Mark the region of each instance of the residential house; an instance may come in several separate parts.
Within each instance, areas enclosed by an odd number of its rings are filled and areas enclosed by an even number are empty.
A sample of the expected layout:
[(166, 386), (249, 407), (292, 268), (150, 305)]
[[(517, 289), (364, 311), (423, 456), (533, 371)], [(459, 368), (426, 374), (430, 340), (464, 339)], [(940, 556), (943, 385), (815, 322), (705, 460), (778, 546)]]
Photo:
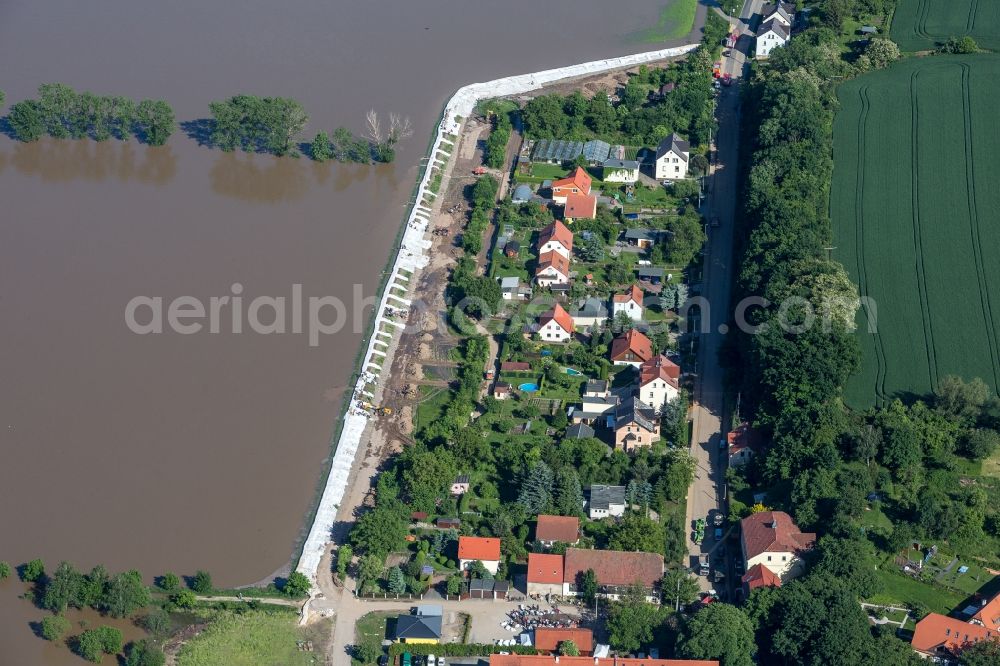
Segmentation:
[(675, 133), (662, 140), (657, 149), (654, 160), (654, 177), (658, 180), (679, 180), (687, 177), (690, 154), (690, 144)]
[(513, 301), (530, 299), (531, 294), (531, 288), (525, 285), (521, 285), (520, 278), (516, 276), (510, 276), (508, 277), (503, 277), (499, 279), (502, 297), (504, 300)]
[(578, 592), (577, 586), (580, 579), (587, 571), (592, 569), (596, 575), (598, 586), (598, 594), (603, 597), (615, 600), (631, 586), (637, 584), (645, 590), (647, 600), (658, 604), (659, 596), (656, 588), (663, 574), (664, 561), (662, 554), (567, 548), (564, 559), (564, 575), (563, 596), (576, 596)]
[(606, 323), (609, 317), (609, 313), (606, 305), (604, 301), (595, 297), (587, 297), (579, 301), (576, 307), (571, 310), (571, 315), (574, 325), (579, 329), (588, 333), (600, 328)]
[(534, 194), (530, 186), (526, 184), (521, 184), (516, 187), (512, 195), (512, 203), (517, 204), (523, 204), (531, 201), (534, 195)]
[(466, 536), (459, 536), (458, 554), (460, 570), (465, 571), (469, 569), (475, 561), (481, 561), (487, 570), (492, 574), (496, 574), (500, 563), (500, 538)]
[(605, 398), (610, 395), (610, 380), (590, 379), (584, 384), (584, 397), (598, 397)]
[(550, 251), (540, 255), (535, 274), (536, 281), (540, 287), (551, 287), (559, 285), (569, 285), (570, 279), (569, 259), (565, 256), (556, 251)]
[(741, 521), (741, 545), (745, 570), (749, 571), (753, 566), (760, 564), (767, 568), (784, 582), (797, 577), (803, 573), (804, 565), (801, 554), (813, 548), (816, 540), (815, 533), (802, 533), (787, 513), (779, 511), (766, 511), (749, 515)]
[(729, 464), (732, 467), (740, 466), (746, 464), (755, 454), (755, 449), (758, 445), (756, 432), (751, 429), (748, 423), (743, 422), (727, 434), (727, 441)]
[(527, 569), (527, 586), (526, 591), (528, 595), (561, 595), (563, 587), (563, 572), (564, 560), (563, 555), (534, 553), (529, 553)]
[(651, 406), (658, 413), (662, 412), (667, 403), (678, 397), (680, 392), (679, 380), (680, 376), (680, 367), (664, 355), (659, 355), (641, 364), (639, 375), (639, 395), (642, 400)]
[(436, 527), (440, 529), (459, 529), (461, 525), (461, 520), (457, 518), (445, 517), (438, 517), (435, 522)]
[(539, 327), (537, 333), (539, 339), (546, 342), (565, 342), (572, 339), (574, 331), (574, 320), (560, 304), (556, 303), (552, 309), (542, 315), (539, 320)]
[(565, 439), (580, 439), (593, 438), (596, 434), (594, 429), (585, 423), (575, 423), (567, 427), (565, 434)]
[(644, 266), (640, 266), (637, 272), (639, 281), (648, 282), (652, 286), (660, 285), (664, 278), (665, 272), (662, 267)]
[(571, 223), (576, 220), (594, 219), (596, 217), (597, 201), (597, 195), (591, 195), (571, 194), (568, 195), (563, 214), (563, 218), (567, 223)]
[(626, 229), (622, 237), (628, 245), (644, 249), (649, 249), (665, 235), (665, 231), (647, 228), (635, 227)]
[(637, 368), (654, 356), (653, 352), (652, 343), (647, 336), (635, 329), (631, 329), (623, 335), (618, 336), (612, 341), (610, 358), (614, 365), (631, 365)]
[(568, 177), (556, 180), (551, 184), (552, 198), (553, 202), (562, 205), (566, 205), (567, 197), (571, 194), (576, 194), (589, 195), (591, 190), (592, 179), (582, 167), (577, 167), (572, 174)]
[(573, 232), (561, 221), (556, 220), (544, 228), (539, 232), (538, 243), (538, 253), (540, 256), (549, 252), (557, 252), (568, 260), (571, 258), (574, 238)]
[(625, 497), (626, 487), (622, 486), (598, 485), (590, 485), (587, 507), (588, 515), (591, 520), (597, 520), (609, 517), (619, 517), (623, 515), (626, 507)]
[(399, 615), (396, 621), (395, 642), (410, 644), (437, 644), (441, 642), (442, 615), (414, 615)]
[(584, 656), (532, 655), (503, 654), (492, 654), (489, 658), (489, 666), (719, 666), (719, 660), (664, 659), (648, 657), (642, 658), (609, 656), (598, 657)]
[(566, 628), (538, 627), (535, 631), (533, 647), (543, 654), (557, 654), (561, 643), (571, 641), (577, 646), (580, 656), (589, 656), (593, 651), (593, 634), (590, 629), (582, 628)]
[(1000, 593), (996, 593), (991, 599), (982, 599), (978, 605), (974, 605), (966, 609), (967, 614), (971, 616), (968, 621), (973, 624), (977, 624), (1000, 633)]
[(791, 28), (794, 20), (795, 4), (790, 2), (777, 2), (764, 4), (761, 9), (761, 24), (774, 20), (789, 28)]
[(968, 623), (961, 620), (936, 613), (929, 613), (916, 624), (911, 642), (912, 648), (921, 655), (949, 663), (965, 649), (982, 640), (1000, 640), (997, 630), (976, 624)]
[(456, 477), (456, 478), (451, 485), (450, 494), (460, 496), (470, 491), (470, 479), (468, 475), (463, 474)]
[(790, 38), (790, 28), (777, 20), (771, 20), (761, 25), (756, 34), (756, 57), (759, 59), (767, 58), (775, 48), (779, 48), (787, 44)]
[(616, 409), (615, 428), (615, 448), (631, 453), (642, 447), (649, 447), (660, 439), (660, 423), (655, 409), (634, 397), (630, 397), (619, 405)]
[(762, 564), (756, 564), (749, 569), (745, 573), (741, 578), (745, 597), (748, 597), (753, 590), (763, 587), (781, 587), (781, 578), (776, 574)]
[(604, 397), (598, 397), (584, 396), (579, 405), (574, 406), (570, 419), (575, 424), (585, 424), (590, 425), (607, 423), (610, 418), (613, 426), (614, 413), (619, 401), (617, 396), (609, 395)]
[(615, 294), (612, 299), (612, 318), (616, 317), (621, 311), (626, 314), (634, 321), (641, 321), (643, 317), (643, 292), (638, 286), (633, 284), (628, 291), (623, 294)]
[(537, 519), (535, 539), (546, 547), (550, 547), (557, 542), (575, 545), (579, 540), (579, 518), (572, 516), (539, 515)]
[(506, 382), (497, 382), (492, 393), (495, 400), (505, 400), (511, 397), (513, 388), (512, 385)]
[(606, 182), (633, 184), (639, 180), (640, 170), (640, 165), (638, 161), (634, 160), (608, 159), (602, 163), (602, 179)]

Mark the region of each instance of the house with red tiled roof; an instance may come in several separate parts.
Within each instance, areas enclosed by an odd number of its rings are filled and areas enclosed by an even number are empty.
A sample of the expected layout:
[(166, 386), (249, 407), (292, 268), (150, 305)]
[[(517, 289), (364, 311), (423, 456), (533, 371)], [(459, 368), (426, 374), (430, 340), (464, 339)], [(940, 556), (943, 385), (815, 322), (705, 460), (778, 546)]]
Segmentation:
[(752, 567), (742, 576), (741, 581), (743, 585), (745, 596), (749, 596), (752, 591), (761, 587), (781, 587), (781, 578), (779, 577), (769, 569), (761, 564), (757, 564)]
[(540, 255), (538, 263), (535, 272), (535, 278), (538, 285), (542, 287), (550, 287), (554, 285), (562, 285), (569, 284), (570, 280), (569, 275), (570, 271), (568, 258), (556, 251), (549, 251)]
[(561, 595), (563, 590), (564, 570), (564, 556), (556, 554), (529, 553), (527, 572), (527, 595), (543, 596), (548, 595)]
[(622, 312), (626, 313), (633, 321), (641, 321), (643, 316), (643, 291), (637, 285), (633, 284), (624, 294), (615, 294), (612, 299), (612, 318)]
[(966, 609), (966, 613), (970, 615), (969, 622), (975, 624), (1000, 632), (1000, 593), (998, 593), (991, 598), (981, 600), (978, 604)]
[(727, 434), (727, 438), (729, 465), (733, 467), (745, 464), (756, 454), (756, 450), (759, 445), (759, 439), (756, 432), (750, 428), (749, 423), (743, 422)]
[(912, 649), (925, 656), (950, 660), (970, 646), (983, 640), (1000, 640), (997, 630), (966, 622), (936, 613), (929, 613), (916, 624), (911, 642)]
[(469, 569), (475, 561), (481, 561), (487, 570), (496, 575), (500, 561), (500, 538), (465, 536), (459, 536), (458, 554), (460, 569), (464, 571)]
[(599, 596), (615, 600), (631, 586), (638, 583), (647, 593), (647, 600), (653, 603), (658, 603), (659, 597), (657, 587), (662, 576), (664, 563), (662, 555), (653, 553), (567, 548), (564, 558), (564, 575), (563, 596), (576, 596), (578, 592), (577, 583), (588, 570), (593, 569), (597, 579)]
[(760, 564), (768, 569), (784, 582), (801, 575), (804, 566), (801, 554), (811, 549), (815, 545), (816, 537), (815, 533), (802, 533), (787, 513), (779, 511), (765, 511), (750, 515), (741, 521), (741, 544), (745, 570), (749, 572), (755, 565)]
[(638, 385), (640, 398), (660, 413), (668, 403), (678, 397), (680, 392), (679, 380), (680, 376), (680, 367), (664, 355), (658, 355), (640, 364)]
[(556, 220), (541, 230), (539, 234), (537, 251), (539, 255), (549, 252), (557, 252), (568, 259), (571, 257), (573, 245), (574, 236), (572, 232), (563, 222)]
[(555, 203), (565, 205), (569, 195), (576, 194), (589, 195), (591, 190), (592, 179), (582, 167), (577, 167), (569, 177), (553, 181), (551, 187), (552, 199)]
[(546, 627), (538, 627), (535, 631), (535, 635), (533, 647), (543, 654), (557, 654), (560, 644), (570, 640), (577, 646), (580, 656), (589, 656), (593, 650), (593, 634), (590, 629), (582, 628), (572, 628), (562, 627), (558, 628)]
[(540, 340), (546, 342), (565, 342), (573, 338), (574, 324), (573, 319), (569, 314), (560, 304), (556, 303), (553, 308), (540, 317), (537, 335)]
[(489, 666), (719, 666), (719, 660), (698, 660), (621, 657), (604, 657), (539, 655), (493, 654), (489, 658)]
[(571, 544), (576, 544), (579, 540), (579, 517), (573, 516), (538, 515), (536, 529), (536, 540), (549, 548), (556, 542)]
[(614, 365), (631, 365), (638, 368), (644, 362), (654, 357), (652, 343), (647, 336), (635, 329), (631, 329), (613, 340), (611, 346), (610, 358)]
[(597, 199), (596, 195), (586, 194), (570, 194), (567, 198), (563, 214), (563, 218), (567, 223), (571, 223), (576, 220), (593, 219), (596, 217)]

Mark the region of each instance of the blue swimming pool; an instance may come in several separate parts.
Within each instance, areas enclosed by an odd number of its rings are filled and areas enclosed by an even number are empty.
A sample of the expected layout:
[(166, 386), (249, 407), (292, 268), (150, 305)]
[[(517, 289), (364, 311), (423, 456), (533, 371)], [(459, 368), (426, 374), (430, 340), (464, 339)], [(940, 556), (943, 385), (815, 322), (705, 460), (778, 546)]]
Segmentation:
[(524, 383), (518, 386), (519, 390), (526, 392), (534, 392), (538, 391), (539, 387), (536, 383)]
[(566, 369), (565, 367), (565, 372), (567, 375), (574, 376), (578, 376), (582, 375), (582, 373), (572, 368), (567, 367)]

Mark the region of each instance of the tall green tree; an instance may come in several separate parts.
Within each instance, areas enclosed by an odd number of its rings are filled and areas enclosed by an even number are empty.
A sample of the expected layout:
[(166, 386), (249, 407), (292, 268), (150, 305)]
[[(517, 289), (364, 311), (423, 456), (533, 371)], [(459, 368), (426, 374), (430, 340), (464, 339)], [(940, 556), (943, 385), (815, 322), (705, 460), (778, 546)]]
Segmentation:
[(584, 498), (579, 477), (576, 470), (569, 466), (560, 467), (556, 475), (556, 482), (554, 496), (554, 503), (558, 514), (568, 516), (575, 516), (581, 513), (584, 502)]
[(536, 515), (545, 512), (552, 502), (553, 486), (554, 480), (551, 468), (540, 460), (533, 466), (528, 474), (523, 480), (518, 498), (518, 502), (523, 506), (528, 513)]
[(640, 586), (632, 586), (621, 597), (619, 601), (610, 603), (607, 618), (610, 645), (617, 650), (624, 652), (636, 652), (651, 644), (657, 631), (662, 625), (666, 617), (666, 610), (656, 605), (646, 602), (645, 592)]
[(145, 639), (130, 643), (126, 651), (125, 666), (163, 666), (166, 660), (163, 651), (154, 642)]
[(40, 103), (35, 100), (25, 100), (11, 106), (8, 119), (17, 139), (24, 142), (32, 142), (38, 140), (46, 131), (45, 116)]
[(142, 100), (134, 111), (134, 121), (137, 134), (145, 139), (145, 143), (156, 146), (164, 145), (176, 128), (176, 123), (174, 113), (171, 107), (164, 100)]
[(406, 590), (406, 584), (404, 574), (397, 565), (388, 570), (387, 579), (387, 588), (390, 593), (395, 594), (404, 594)]
[(82, 590), (84, 583), (84, 576), (70, 564), (64, 561), (59, 564), (46, 585), (42, 601), (42, 606), (56, 614), (62, 613), (69, 606), (80, 607)]
[(679, 656), (693, 659), (718, 660), (721, 666), (753, 666), (756, 649), (753, 627), (746, 615), (738, 608), (729, 604), (713, 603), (699, 610), (684, 626), (678, 640), (677, 651)]
[(151, 600), (149, 590), (144, 584), (140, 573), (134, 569), (120, 574), (113, 577), (107, 587), (107, 591), (100, 607), (112, 617), (121, 618), (127, 617), (137, 610), (149, 604)]

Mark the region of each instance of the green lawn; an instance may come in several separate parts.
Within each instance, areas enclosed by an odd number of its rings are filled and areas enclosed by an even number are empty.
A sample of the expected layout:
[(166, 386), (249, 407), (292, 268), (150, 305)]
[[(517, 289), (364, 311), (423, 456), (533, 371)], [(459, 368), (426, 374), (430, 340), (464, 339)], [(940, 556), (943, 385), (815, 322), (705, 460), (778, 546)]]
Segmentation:
[[(387, 637), (387, 624), (390, 618), (394, 618), (400, 614), (397, 612), (371, 612), (359, 619), (355, 626), (355, 644), (359, 644), (366, 638), (375, 638), (379, 643)], [(352, 664), (361, 665), (364, 663), (352, 658)]]
[(954, 373), (968, 379), (980, 377), (996, 390), (1000, 383), (1000, 227), (992, 223), (994, 211), (1000, 209), (1000, 190), (994, 185), (1000, 174), (1000, 136), (993, 127), (1000, 93), (994, 82), (1000, 78), (1000, 55), (981, 54), (910, 59), (845, 83), (837, 90), (841, 104), (834, 126), (835, 161), (831, 205), (834, 234), (834, 258), (844, 265), (877, 316), (858, 315), (858, 333), (863, 354), (862, 372), (852, 376), (844, 390), (849, 405), (862, 408), (896, 398), (929, 395), (943, 376)]
[(671, 0), (660, 12), (658, 19), (655, 25), (639, 32), (635, 35), (636, 41), (647, 42), (657, 42), (682, 38), (692, 30), (699, 0)]
[(905, 51), (929, 50), (950, 37), (972, 36), (981, 47), (995, 50), (1000, 49), (1000, 4), (992, 0), (898, 0), (891, 28), (891, 38)]
[(871, 603), (898, 606), (912, 604), (922, 605), (931, 611), (947, 615), (965, 599), (965, 595), (915, 580), (906, 576), (899, 575), (891, 571), (879, 570), (878, 574), (884, 585), (884, 591), (867, 600)]
[(297, 617), (295, 613), (273, 612), (250, 612), (242, 614), (225, 614), (211, 623), (208, 628), (180, 649), (177, 659), (178, 666), (246, 666), (279, 665), (285, 666), (308, 665), (316, 663), (317, 654), (298, 650), (297, 642), (305, 637), (296, 625)]

